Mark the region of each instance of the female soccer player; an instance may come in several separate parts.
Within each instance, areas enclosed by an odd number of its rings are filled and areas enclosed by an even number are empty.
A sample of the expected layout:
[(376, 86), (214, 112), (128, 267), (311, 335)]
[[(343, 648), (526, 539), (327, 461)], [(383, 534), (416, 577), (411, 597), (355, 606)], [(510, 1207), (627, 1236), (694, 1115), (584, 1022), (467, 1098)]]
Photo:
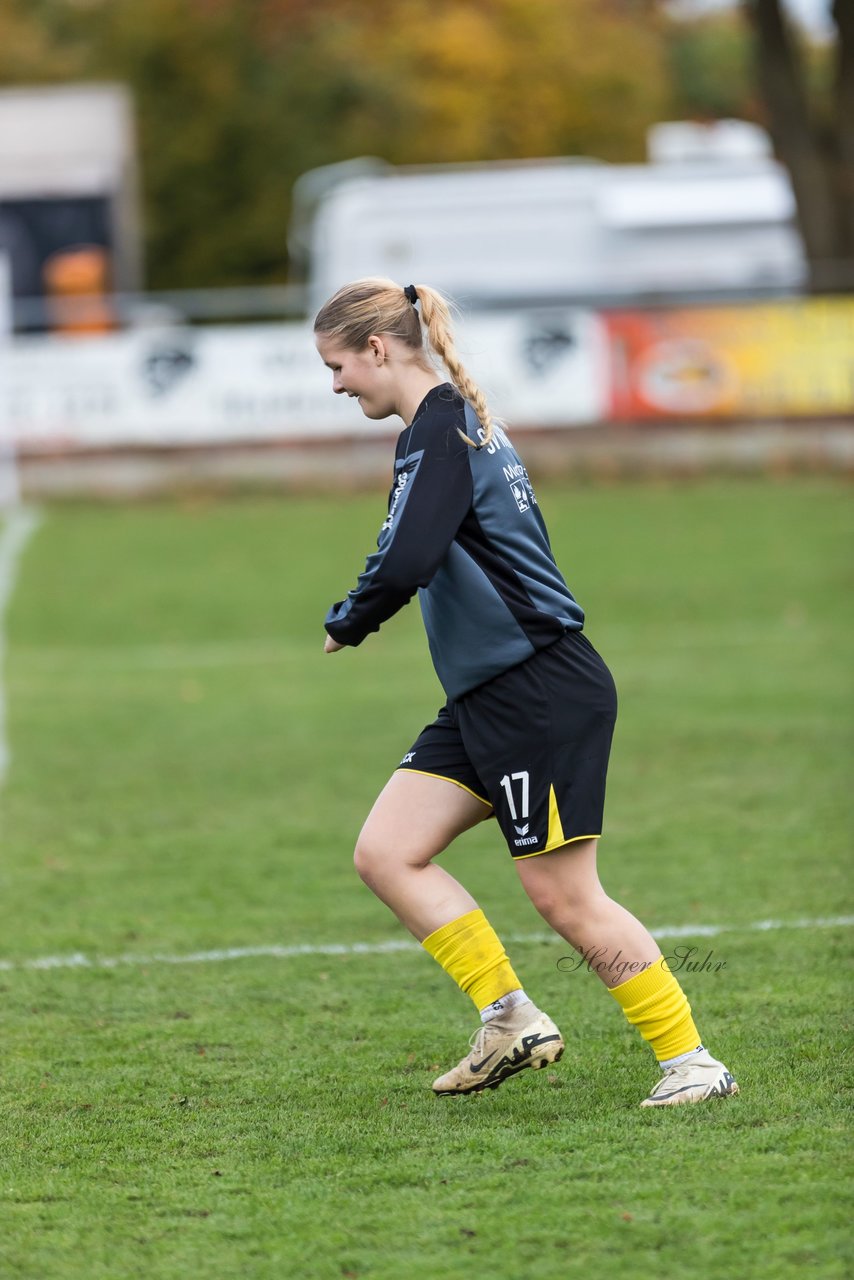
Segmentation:
[(441, 1096), (490, 1089), (527, 1067), (540, 1068), (561, 1058), (565, 1044), (555, 1023), (528, 998), (499, 939), (470, 893), (433, 860), (461, 833), (495, 814), (525, 890), (547, 923), (584, 957), (653, 1050), (663, 1071), (642, 1106), (664, 1106), (735, 1094), (739, 1089), (730, 1072), (703, 1047), (685, 995), (644, 925), (603, 892), (595, 867), (617, 698), (611, 674), (582, 631), (584, 615), (554, 563), (545, 526), (525, 466), (456, 355), (446, 300), (432, 288), (367, 278), (343, 287), (319, 310), (314, 327), (318, 352), (333, 374), (333, 392), (355, 397), (370, 420), (398, 414), (406, 425), (398, 440), (388, 512), (355, 589), (328, 611), (325, 652), (358, 645), (418, 593), (433, 662), (448, 699), (434, 722), (424, 728), (380, 794), (358, 838), (354, 858), (359, 875), (475, 1003), (482, 1020), (470, 1053), (431, 1086)]

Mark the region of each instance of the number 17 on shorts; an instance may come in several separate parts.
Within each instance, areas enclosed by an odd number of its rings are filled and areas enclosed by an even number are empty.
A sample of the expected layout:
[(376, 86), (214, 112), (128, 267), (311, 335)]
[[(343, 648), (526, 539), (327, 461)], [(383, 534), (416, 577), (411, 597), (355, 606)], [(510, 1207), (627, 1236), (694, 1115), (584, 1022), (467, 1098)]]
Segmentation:
[[(499, 783), (505, 794), (507, 808), (515, 836), (510, 842), (512, 847), (523, 850), (530, 846), (535, 846), (541, 843), (539, 834), (531, 834), (530, 813), (530, 778), (529, 771), (523, 770), (502, 776)], [(506, 836), (510, 839), (505, 825), (502, 821)]]

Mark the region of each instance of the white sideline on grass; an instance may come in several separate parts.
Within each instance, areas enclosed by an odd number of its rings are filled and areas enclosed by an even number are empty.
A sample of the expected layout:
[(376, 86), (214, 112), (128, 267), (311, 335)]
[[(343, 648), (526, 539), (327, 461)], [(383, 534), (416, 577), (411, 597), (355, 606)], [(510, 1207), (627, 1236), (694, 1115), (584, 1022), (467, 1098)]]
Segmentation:
[[(420, 944), (408, 939), (392, 939), (384, 941), (363, 943), (274, 945), (229, 948), (180, 954), (128, 954), (116, 957), (90, 957), (80, 952), (62, 956), (46, 956), (20, 960), (0, 960), (0, 971), (68, 969), (111, 969), (124, 966), (143, 967), (156, 964), (175, 965), (214, 963), (247, 958), (267, 958), (286, 959), (307, 956), (348, 956), (421, 951)], [(651, 930), (654, 936), (662, 938), (707, 938), (729, 933), (747, 933), (797, 929), (818, 929), (854, 926), (854, 915), (786, 920), (764, 920), (741, 924), (660, 926)], [(540, 943), (561, 941), (555, 933), (538, 932), (530, 934), (508, 935), (505, 940), (509, 943)]]
[(6, 702), (3, 675), (5, 660), (5, 613), (15, 585), (18, 565), (23, 552), (30, 538), (42, 521), (41, 513), (36, 509), (25, 506), (12, 506), (6, 512), (0, 539), (0, 786), (5, 779), (11, 758), (6, 733)]

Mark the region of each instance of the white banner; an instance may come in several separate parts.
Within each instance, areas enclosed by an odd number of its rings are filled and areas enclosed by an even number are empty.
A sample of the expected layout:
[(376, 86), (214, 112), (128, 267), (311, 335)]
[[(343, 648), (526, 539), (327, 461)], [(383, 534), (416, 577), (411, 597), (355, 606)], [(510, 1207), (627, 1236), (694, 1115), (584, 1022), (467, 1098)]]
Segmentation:
[[(146, 329), (96, 337), (44, 336), (15, 339), (8, 351), (0, 391), (0, 413), (22, 452), (127, 446), (167, 446), (387, 434), (399, 430), (397, 419), (374, 423), (363, 417), (354, 400), (331, 394), (331, 373), (321, 363), (308, 325), (292, 323), (227, 327)], [(458, 348), (464, 364), (487, 392), (494, 413), (512, 428), (590, 423), (603, 418), (607, 404), (606, 339), (601, 321), (593, 313), (561, 309), (467, 318), (458, 328)]]
[(591, 424), (606, 419), (609, 396), (609, 353), (607, 331), (602, 318), (592, 311), (562, 308), (475, 316), (459, 323), (456, 345), (464, 365), (487, 394), (492, 412), (511, 427), (556, 427)]

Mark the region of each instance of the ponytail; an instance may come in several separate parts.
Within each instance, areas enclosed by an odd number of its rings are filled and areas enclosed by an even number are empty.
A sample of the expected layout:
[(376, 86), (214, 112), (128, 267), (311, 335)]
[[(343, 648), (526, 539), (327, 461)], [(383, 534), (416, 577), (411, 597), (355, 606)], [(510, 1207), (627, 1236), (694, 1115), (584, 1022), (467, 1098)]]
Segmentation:
[(451, 316), (449, 304), (439, 292), (428, 286), (420, 285), (414, 287), (421, 305), (421, 319), (426, 332), (428, 348), (436, 353), (449, 373), (453, 384), (464, 398), (472, 405), (483, 430), (483, 438), (478, 444), (464, 433), (460, 433), (473, 447), (478, 448), (491, 441), (493, 433), (493, 423), (485, 395), (472, 379), (462, 364), (455, 346), (451, 326)]
[(315, 318), (314, 331), (336, 338), (348, 349), (364, 350), (371, 334), (390, 334), (415, 351), (435, 354), (444, 366), (457, 390), (473, 407), (483, 432), (482, 440), (478, 443), (460, 430), (460, 435), (475, 449), (492, 441), (493, 423), (485, 396), (463, 367), (455, 346), (452, 332), (450, 305), (439, 292), (426, 285), (409, 285), (405, 289), (390, 280), (382, 278), (366, 278), (344, 286), (321, 309)]

